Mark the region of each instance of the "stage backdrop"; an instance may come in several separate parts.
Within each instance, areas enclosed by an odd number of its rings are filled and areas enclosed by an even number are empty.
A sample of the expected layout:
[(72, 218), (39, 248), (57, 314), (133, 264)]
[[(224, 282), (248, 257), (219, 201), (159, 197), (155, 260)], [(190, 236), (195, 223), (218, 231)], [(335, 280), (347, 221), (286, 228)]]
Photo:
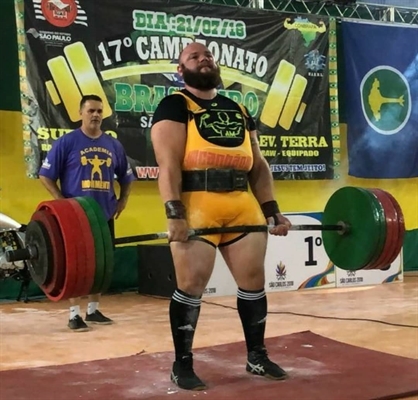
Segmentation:
[(338, 177), (339, 155), (339, 133), (337, 109), (337, 94), (335, 21), (316, 16), (308, 17), (249, 9), (179, 1), (132, 0), (16, 0), (25, 155), (28, 175), (36, 178), (39, 167), (54, 140), (80, 125), (79, 102), (83, 94), (98, 93), (104, 100), (103, 130), (121, 140), (138, 179), (152, 180), (159, 176), (149, 136), (153, 113), (162, 98), (183, 87), (183, 82), (176, 69), (179, 53), (184, 46), (193, 41), (202, 42), (209, 47), (222, 69), (222, 85), (218, 91), (245, 105), (256, 120), (260, 135), (260, 146), (272, 169), (275, 179), (333, 179)]

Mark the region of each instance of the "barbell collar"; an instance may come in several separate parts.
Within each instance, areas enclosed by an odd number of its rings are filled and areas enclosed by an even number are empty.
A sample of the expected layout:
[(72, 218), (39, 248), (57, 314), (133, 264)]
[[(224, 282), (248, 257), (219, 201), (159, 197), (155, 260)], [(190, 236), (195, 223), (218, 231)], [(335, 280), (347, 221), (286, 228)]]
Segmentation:
[(342, 233), (347, 233), (349, 230), (349, 225), (341, 222), (335, 225), (310, 224), (306, 225), (292, 225), (289, 230), (294, 231), (338, 231)]
[(38, 252), (36, 247), (32, 245), (29, 245), (22, 249), (13, 250), (5, 251), (5, 255), (7, 262), (11, 262), (28, 260), (32, 260), (37, 258), (38, 256)]

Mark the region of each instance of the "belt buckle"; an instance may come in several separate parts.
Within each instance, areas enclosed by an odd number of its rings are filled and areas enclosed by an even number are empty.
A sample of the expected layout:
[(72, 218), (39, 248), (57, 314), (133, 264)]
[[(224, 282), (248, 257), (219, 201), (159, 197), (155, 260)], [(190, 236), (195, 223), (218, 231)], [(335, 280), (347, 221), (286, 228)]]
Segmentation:
[[(236, 182), (235, 170), (231, 169), (206, 168), (204, 177), (205, 181), (205, 191), (212, 192), (221, 192), (234, 191)], [(217, 179), (216, 175), (216, 171), (218, 171), (220, 182), (208, 182), (209, 178), (213, 178)], [(210, 176), (210, 172), (214, 171), (214, 175)], [(229, 179), (225, 179), (225, 173)], [(227, 185), (224, 184), (227, 180)]]
[(208, 191), (208, 172), (209, 168), (207, 168), (203, 171), (205, 172), (204, 177), (205, 184), (204, 185), (204, 190), (207, 191)]
[(235, 169), (231, 169), (229, 170), (230, 178), (230, 186), (229, 191), (234, 191), (237, 187), (237, 172)]
[(204, 176), (205, 184), (205, 191), (213, 191), (213, 190), (208, 183), (209, 177), (209, 172), (214, 170), (216, 168), (207, 168), (206, 167)]

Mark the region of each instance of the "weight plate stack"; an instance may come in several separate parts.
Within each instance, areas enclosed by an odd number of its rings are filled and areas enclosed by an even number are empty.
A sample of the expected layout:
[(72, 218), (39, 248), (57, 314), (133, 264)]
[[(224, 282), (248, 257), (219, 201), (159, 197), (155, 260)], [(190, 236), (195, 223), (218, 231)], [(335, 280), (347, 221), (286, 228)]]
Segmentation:
[(80, 205), (83, 209), (88, 219), (90, 224), (90, 228), (94, 239), (94, 246), (95, 260), (96, 264), (94, 281), (89, 294), (97, 294), (101, 293), (102, 288), (104, 280), (106, 264), (105, 266), (105, 256), (104, 243), (102, 233), (102, 229), (100, 225), (99, 221), (94, 210), (88, 201), (85, 197), (76, 197), (75, 199)]
[(328, 256), (334, 263), (338, 267), (345, 270), (358, 270), (363, 268), (372, 258), (375, 254), (379, 244), (380, 236), (382, 230), (380, 216), (375, 204), (372, 200), (370, 195), (360, 188), (348, 186), (338, 189), (329, 199), (325, 207), (322, 220), (323, 225), (337, 225), (341, 223), (345, 223), (349, 225), (348, 231), (343, 233), (336, 231), (322, 231), (322, 235), (324, 248)]
[(51, 250), (52, 264), (46, 280), (40, 287), (48, 298), (53, 301), (55, 301), (55, 297), (60, 294), (64, 286), (65, 280), (66, 261), (65, 256), (64, 245), (59, 226), (54, 216), (44, 210), (40, 210), (33, 213), (31, 220), (39, 221), (44, 225), (51, 243)]
[(104, 263), (105, 267), (104, 269), (105, 271), (102, 285), (100, 293), (106, 292), (110, 285), (112, 280), (113, 275), (114, 259), (114, 247), (110, 231), (107, 220), (101, 207), (93, 198), (89, 197), (85, 197), (86, 200), (95, 213), (102, 235), (105, 262)]

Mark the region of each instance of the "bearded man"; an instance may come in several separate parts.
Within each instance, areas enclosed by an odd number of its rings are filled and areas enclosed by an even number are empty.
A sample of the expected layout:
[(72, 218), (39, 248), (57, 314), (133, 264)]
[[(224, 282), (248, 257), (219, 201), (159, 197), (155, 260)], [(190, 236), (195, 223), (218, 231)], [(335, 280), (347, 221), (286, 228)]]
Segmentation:
[(245, 107), (218, 93), (217, 89), (221, 82), (220, 69), (209, 49), (200, 43), (194, 42), (183, 49), (179, 59), (178, 72), (185, 82), (185, 88), (164, 98), (154, 112), (151, 138), (159, 169), (159, 190), (161, 198), (165, 205), (170, 244), (176, 275), (177, 287), (172, 296), (169, 312), (175, 355), (170, 379), (183, 390), (202, 390), (208, 387), (194, 372), (192, 346), (200, 311), (202, 295), (213, 271), (217, 247), (218, 248), (237, 284), (237, 306), (243, 329), (247, 348), (246, 372), (272, 379), (280, 380), (286, 378), (286, 372), (268, 358), (264, 341), (267, 313), (267, 300), (265, 290), (264, 260), (267, 246), (267, 229), (263, 232), (241, 233), (227, 233), (189, 237), (189, 229), (212, 227), (228, 227), (246, 225), (271, 225), (270, 234), (286, 236), (291, 223), (280, 213), (278, 204), (274, 197), (273, 180), (268, 163), (261, 153), (254, 121)]

